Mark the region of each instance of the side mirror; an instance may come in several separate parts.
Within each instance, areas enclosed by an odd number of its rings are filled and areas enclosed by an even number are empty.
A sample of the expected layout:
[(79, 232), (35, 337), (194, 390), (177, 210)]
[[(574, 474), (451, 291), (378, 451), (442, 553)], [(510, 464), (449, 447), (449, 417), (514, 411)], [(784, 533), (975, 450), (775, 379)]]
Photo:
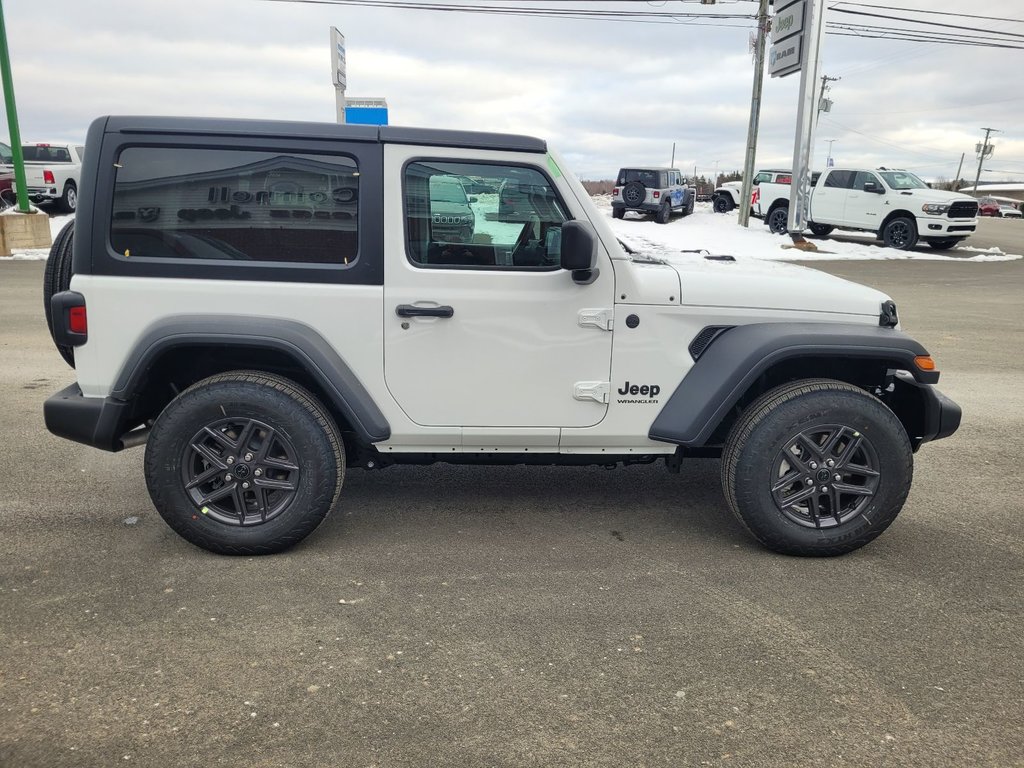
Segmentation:
[(468, 197), (468, 201), (470, 204), (474, 204), (478, 202), (478, 198), (474, 196)]
[(874, 181), (868, 181), (864, 183), (863, 188), (864, 191), (879, 194), (884, 194), (884, 190)]
[(568, 221), (561, 226), (560, 265), (562, 269), (570, 271), (575, 282), (582, 284), (592, 283), (598, 275), (598, 271), (595, 267), (597, 254), (597, 236), (590, 224), (579, 221)]

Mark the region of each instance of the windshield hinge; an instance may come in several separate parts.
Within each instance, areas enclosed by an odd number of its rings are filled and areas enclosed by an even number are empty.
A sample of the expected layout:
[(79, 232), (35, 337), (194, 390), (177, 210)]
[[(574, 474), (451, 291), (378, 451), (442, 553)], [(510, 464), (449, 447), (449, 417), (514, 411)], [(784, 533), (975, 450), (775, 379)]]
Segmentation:
[(614, 310), (610, 309), (601, 308), (597, 309), (583, 309), (578, 312), (578, 324), (582, 327), (594, 327), (604, 330), (609, 331), (613, 330), (614, 314)]
[(577, 382), (574, 386), (574, 398), (578, 400), (583, 400), (590, 399), (603, 404), (609, 403), (610, 389), (610, 382), (590, 382)]

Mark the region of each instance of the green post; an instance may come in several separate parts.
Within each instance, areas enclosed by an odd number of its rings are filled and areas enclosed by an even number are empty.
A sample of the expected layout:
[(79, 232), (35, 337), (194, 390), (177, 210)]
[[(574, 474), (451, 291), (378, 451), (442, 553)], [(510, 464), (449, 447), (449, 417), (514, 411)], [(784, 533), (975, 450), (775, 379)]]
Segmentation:
[(12, 77), (4, 18), (2, 0), (0, 0), (0, 71), (8, 121), (13, 163), (14, 167), (18, 208), (20, 212), (29, 213), (30, 208), (27, 192), (27, 184), (22, 147), (18, 122)]

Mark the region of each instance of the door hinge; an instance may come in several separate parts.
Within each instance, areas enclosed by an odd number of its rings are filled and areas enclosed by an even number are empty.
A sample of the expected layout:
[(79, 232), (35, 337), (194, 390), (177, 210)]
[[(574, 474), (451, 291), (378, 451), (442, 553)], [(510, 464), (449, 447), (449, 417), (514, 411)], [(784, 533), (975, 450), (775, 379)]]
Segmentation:
[(603, 404), (609, 403), (610, 389), (610, 382), (577, 382), (574, 386), (574, 398), (578, 400), (583, 400), (590, 399)]
[(602, 308), (596, 309), (583, 309), (578, 312), (578, 324), (582, 327), (594, 327), (604, 330), (609, 331), (613, 330), (613, 326), (614, 310)]

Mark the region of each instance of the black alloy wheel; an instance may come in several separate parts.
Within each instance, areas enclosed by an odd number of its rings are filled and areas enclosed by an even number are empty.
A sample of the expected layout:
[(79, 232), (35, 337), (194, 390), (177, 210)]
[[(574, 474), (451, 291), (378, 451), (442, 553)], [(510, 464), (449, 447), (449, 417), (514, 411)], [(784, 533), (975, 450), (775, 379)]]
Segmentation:
[(194, 435), (185, 448), (181, 463), (181, 479), (187, 493), (201, 513), (222, 523), (241, 526), (265, 523), (281, 514), (294, 499), (301, 473), (296, 450), (288, 438), (265, 423), (254, 419), (237, 417), (219, 420), (205, 426)]
[(798, 433), (785, 442), (785, 447), (777, 454), (771, 469), (771, 493), (781, 513), (799, 525), (817, 529), (837, 526), (850, 521), (861, 514), (870, 506), (878, 488), (880, 473), (878, 455), (870, 441), (857, 430), (849, 426), (832, 424), (818, 426)]
[(911, 250), (916, 244), (918, 237), (917, 229), (914, 221), (906, 217), (898, 217), (888, 222), (883, 229), (882, 238), (885, 246), (901, 250)]
[(788, 207), (781, 206), (774, 209), (769, 215), (767, 223), (771, 232), (777, 234), (788, 234)]
[(734, 207), (731, 200), (724, 195), (720, 195), (715, 198), (713, 208), (716, 213), (727, 213)]

